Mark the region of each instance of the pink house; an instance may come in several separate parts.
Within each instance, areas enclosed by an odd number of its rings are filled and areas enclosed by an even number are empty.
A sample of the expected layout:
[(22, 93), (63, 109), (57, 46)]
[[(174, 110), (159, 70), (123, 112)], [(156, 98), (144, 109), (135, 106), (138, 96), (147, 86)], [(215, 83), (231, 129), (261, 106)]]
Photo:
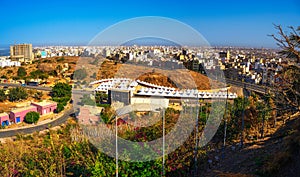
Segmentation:
[(23, 122), (25, 117), (27, 113), (33, 111), (37, 112), (37, 107), (33, 106), (29, 106), (29, 107), (20, 108), (13, 110), (10, 112), (9, 117), (11, 121), (16, 123)]
[(6, 113), (0, 113), (0, 126), (4, 126), (9, 125), (9, 115)]
[(57, 103), (55, 102), (35, 102), (31, 103), (31, 105), (36, 107), (37, 108), (37, 112), (41, 115), (43, 115), (54, 112), (57, 108)]

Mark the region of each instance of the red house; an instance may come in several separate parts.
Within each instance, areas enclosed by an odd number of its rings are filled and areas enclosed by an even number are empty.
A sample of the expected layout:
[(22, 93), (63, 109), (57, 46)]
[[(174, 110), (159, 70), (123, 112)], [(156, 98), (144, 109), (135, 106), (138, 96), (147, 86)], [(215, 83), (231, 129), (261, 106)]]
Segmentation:
[(57, 108), (57, 103), (55, 102), (48, 102), (42, 101), (44, 102), (35, 102), (31, 103), (31, 105), (36, 107), (37, 108), (37, 112), (41, 115), (43, 115), (54, 112)]
[(37, 107), (33, 106), (29, 106), (29, 107), (20, 108), (13, 110), (10, 112), (9, 117), (11, 121), (16, 123), (23, 122), (25, 117), (27, 113), (33, 111), (37, 112)]
[(0, 126), (4, 126), (9, 125), (9, 115), (6, 113), (0, 113)]

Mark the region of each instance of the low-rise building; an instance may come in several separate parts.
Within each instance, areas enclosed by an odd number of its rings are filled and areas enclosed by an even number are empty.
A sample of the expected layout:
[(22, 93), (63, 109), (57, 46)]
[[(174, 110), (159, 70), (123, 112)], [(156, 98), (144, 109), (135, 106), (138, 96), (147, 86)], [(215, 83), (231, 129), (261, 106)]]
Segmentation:
[(12, 61), (9, 59), (4, 58), (0, 58), (0, 67), (8, 67), (17, 66), (21, 66), (21, 63), (18, 61)]
[(3, 126), (9, 125), (9, 115), (6, 113), (0, 113), (0, 125)]
[(37, 112), (41, 115), (50, 114), (48, 113), (53, 113), (57, 108), (57, 103), (55, 102), (48, 102), (42, 101), (44, 102), (35, 102), (31, 103), (31, 105), (36, 107), (37, 108)]
[(9, 117), (10, 121), (16, 123), (18, 123), (23, 122), (27, 113), (33, 111), (37, 112), (37, 107), (35, 106), (27, 106), (29, 107), (19, 108), (15, 109), (10, 112)]

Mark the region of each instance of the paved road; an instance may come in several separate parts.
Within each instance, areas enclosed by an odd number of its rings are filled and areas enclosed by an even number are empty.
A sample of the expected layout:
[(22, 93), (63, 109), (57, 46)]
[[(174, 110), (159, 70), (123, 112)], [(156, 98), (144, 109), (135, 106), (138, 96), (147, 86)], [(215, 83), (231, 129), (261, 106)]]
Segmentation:
[(67, 120), (71, 113), (72, 114), (74, 111), (72, 107), (71, 109), (66, 111), (62, 117), (56, 119), (49, 123), (38, 125), (37, 125), (33, 127), (24, 128), (20, 129), (15, 129), (9, 130), (9, 129), (1, 131), (0, 132), (0, 138), (11, 137), (11, 136), (15, 136), (19, 134), (28, 134), (39, 131), (56, 126), (57, 126), (63, 123)]
[(242, 82), (237, 80), (226, 79), (226, 83), (229, 84), (243, 88), (245, 87), (246, 89), (256, 92), (261, 93), (265, 93), (267, 91), (273, 91), (274, 89), (270, 87), (266, 86), (263, 86), (255, 84), (251, 84), (246, 82)]
[[(35, 86), (29, 86), (27, 85), (22, 87), (26, 88), (33, 89), (44, 91), (51, 91), (52, 89), (51, 87)], [(92, 94), (93, 92), (94, 91), (89, 91), (76, 89), (72, 89), (72, 94), (78, 94), (82, 95), (87, 94)], [(0, 86), (14, 87), (18, 87), (22, 85), (19, 84), (9, 83), (0, 83)]]
[[(29, 127), (20, 129), (14, 129), (10, 130), (8, 129), (4, 131), (0, 131), (0, 138), (9, 137), (14, 136), (20, 134), (28, 134), (39, 131), (55, 126), (59, 125), (63, 123), (67, 120), (70, 115), (70, 114), (74, 113), (73, 107), (71, 110), (66, 111), (64, 115), (61, 117), (57, 119), (56, 119), (50, 123), (45, 124), (37, 125), (33, 127)], [(25, 88), (40, 90), (45, 91), (51, 91), (52, 89), (51, 87), (33, 86), (27, 86), (26, 84)], [(89, 94), (93, 93), (92, 91), (78, 90), (74, 90), (73, 88), (72, 93), (78, 95)], [(0, 83), (0, 86), (17, 87), (21, 86), (20, 84), (6, 83)]]

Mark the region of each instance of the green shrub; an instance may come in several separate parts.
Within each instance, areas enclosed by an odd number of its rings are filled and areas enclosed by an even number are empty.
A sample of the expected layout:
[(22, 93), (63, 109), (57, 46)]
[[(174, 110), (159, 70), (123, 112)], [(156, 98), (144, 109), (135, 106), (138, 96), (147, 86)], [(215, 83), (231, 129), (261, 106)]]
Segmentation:
[(4, 90), (2, 89), (0, 89), (0, 102), (2, 102), (6, 100), (7, 98), (7, 97)]
[(74, 72), (74, 79), (78, 80), (82, 80), (86, 78), (87, 76), (87, 71), (83, 68), (84, 69), (79, 69)]
[(8, 98), (9, 96), (9, 101), (13, 102), (16, 101), (27, 99), (28, 95), (25, 89), (21, 87), (15, 87), (17, 88), (13, 88), (9, 89), (9, 93)]
[(64, 105), (62, 103), (58, 103), (57, 106), (56, 112), (58, 113), (62, 111), (63, 109), (64, 111)]
[(23, 67), (19, 67), (21, 68), (18, 68), (17, 74), (19, 77), (23, 77), (27, 75), (26, 69)]
[(65, 60), (65, 58), (63, 57), (61, 57), (57, 59), (57, 62), (61, 62)]
[(25, 117), (25, 120), (23, 120), (27, 123), (31, 123), (29, 124), (35, 123), (39, 120), (40, 116), (39, 113), (38, 113), (34, 111), (30, 111), (32, 112), (28, 112)]

